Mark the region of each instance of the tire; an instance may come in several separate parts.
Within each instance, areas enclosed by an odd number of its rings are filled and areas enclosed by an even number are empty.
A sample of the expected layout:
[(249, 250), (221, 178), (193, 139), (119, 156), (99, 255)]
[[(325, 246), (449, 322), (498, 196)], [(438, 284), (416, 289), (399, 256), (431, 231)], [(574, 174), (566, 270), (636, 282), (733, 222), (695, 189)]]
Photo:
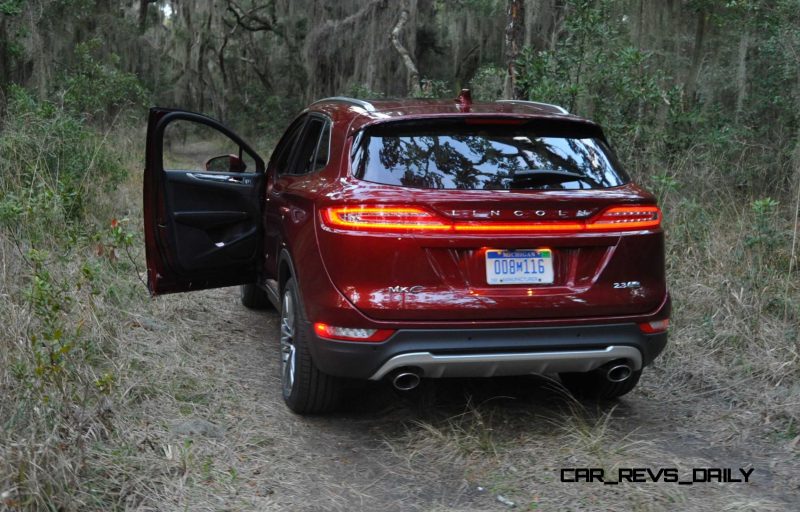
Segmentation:
[(240, 296), (241, 302), (246, 308), (261, 310), (270, 308), (272, 305), (265, 291), (256, 284), (254, 283), (240, 285)]
[(342, 384), (340, 379), (326, 374), (317, 369), (311, 357), (308, 345), (309, 340), (312, 335), (310, 326), (303, 316), (296, 284), (294, 279), (289, 279), (285, 286), (281, 301), (280, 341), (282, 395), (287, 406), (297, 414), (319, 414), (333, 411), (338, 406)]
[(582, 373), (565, 373), (559, 374), (564, 387), (577, 397), (600, 400), (611, 400), (622, 396), (633, 390), (637, 384), (641, 376), (642, 370), (632, 372), (629, 378), (621, 382), (612, 382), (607, 379), (603, 370), (594, 370), (594, 371)]

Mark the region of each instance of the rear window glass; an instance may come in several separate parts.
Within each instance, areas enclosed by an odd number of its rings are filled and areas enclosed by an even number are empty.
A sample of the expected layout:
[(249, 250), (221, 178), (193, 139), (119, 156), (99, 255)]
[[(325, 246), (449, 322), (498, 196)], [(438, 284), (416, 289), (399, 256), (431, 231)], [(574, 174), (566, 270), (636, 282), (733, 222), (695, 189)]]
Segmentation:
[(359, 179), (382, 184), (429, 189), (502, 190), (547, 189), (592, 189), (614, 187), (626, 183), (628, 179), (612, 152), (602, 140), (599, 130), (571, 123), (548, 127), (533, 122), (519, 125), (495, 124), (467, 124), (462, 121), (446, 123), (416, 122), (388, 123), (369, 128), (358, 136), (353, 153), (353, 174)]

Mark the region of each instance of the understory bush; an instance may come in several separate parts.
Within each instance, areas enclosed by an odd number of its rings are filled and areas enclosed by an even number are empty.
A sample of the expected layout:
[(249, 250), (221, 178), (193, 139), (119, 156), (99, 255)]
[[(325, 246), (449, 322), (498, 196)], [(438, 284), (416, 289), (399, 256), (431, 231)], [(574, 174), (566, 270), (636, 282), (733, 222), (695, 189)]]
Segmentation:
[(117, 406), (117, 370), (113, 361), (118, 345), (114, 342), (121, 311), (146, 294), (136, 279), (137, 271), (131, 251), (142, 243), (128, 218), (125, 184), (131, 159), (130, 145), (119, 126), (110, 125), (99, 131), (64, 95), (54, 95), (52, 100), (37, 100), (22, 88), (12, 87), (0, 129), (0, 323), (3, 327), (0, 342), (0, 509), (65, 510), (103, 508), (89, 498), (97, 489), (86, 483), (94, 470), (91, 461), (93, 447), (114, 435), (112, 419)]
[[(643, 49), (627, 16), (619, 14), (617, 1), (568, 0), (569, 14), (564, 24), (565, 35), (553, 48), (539, 51), (527, 47), (518, 58), (519, 84), (526, 99), (561, 104), (573, 112), (599, 122), (633, 178), (655, 193), (665, 214), (668, 277), (674, 305), (671, 345), (662, 359), (676, 375), (700, 376), (711, 385), (726, 389), (739, 402), (757, 403), (766, 393), (782, 395), (776, 408), (789, 424), (796, 424), (800, 417), (790, 390), (800, 382), (800, 274), (798, 270), (797, 213), (800, 202), (800, 135), (796, 91), (796, 61), (784, 45), (799, 42), (796, 7), (780, 1), (770, 9), (760, 9), (756, 2), (728, 2), (712, 21), (720, 35), (739, 38), (744, 18), (748, 27), (761, 27), (749, 50), (763, 59), (744, 61), (753, 77), (763, 71), (764, 79), (754, 79), (746, 90), (734, 90), (721, 62), (713, 69), (720, 79), (704, 77), (704, 89), (692, 93), (680, 77), (667, 76), (661, 53)], [(490, 68), (480, 72), (485, 90), (500, 86)], [(740, 102), (730, 100), (738, 95), (747, 94)], [(730, 382), (749, 382), (740, 387)], [(769, 70), (757, 68), (767, 62)]]

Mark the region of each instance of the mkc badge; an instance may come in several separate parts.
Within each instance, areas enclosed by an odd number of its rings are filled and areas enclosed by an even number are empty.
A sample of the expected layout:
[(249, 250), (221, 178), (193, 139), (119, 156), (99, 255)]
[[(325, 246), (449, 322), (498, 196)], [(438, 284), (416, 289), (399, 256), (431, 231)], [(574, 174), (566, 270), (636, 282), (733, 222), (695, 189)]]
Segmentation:
[(414, 286), (392, 286), (388, 287), (389, 293), (419, 293), (423, 291), (423, 287), (418, 285)]

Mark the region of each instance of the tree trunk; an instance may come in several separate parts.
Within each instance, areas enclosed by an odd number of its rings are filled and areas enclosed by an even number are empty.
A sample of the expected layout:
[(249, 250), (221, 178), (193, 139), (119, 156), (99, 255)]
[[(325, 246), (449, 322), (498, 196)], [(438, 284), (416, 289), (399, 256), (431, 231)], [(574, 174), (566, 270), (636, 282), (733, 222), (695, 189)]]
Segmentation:
[(518, 99), (522, 97), (518, 85), (516, 63), (520, 51), (524, 42), (525, 14), (524, 9), (524, 0), (508, 0), (506, 28), (505, 33), (505, 56), (507, 71), (504, 90), (504, 98), (509, 99)]
[(421, 96), (421, 86), (419, 72), (415, 63), (410, 53), (403, 45), (400, 39), (400, 35), (405, 25), (408, 21), (409, 16), (409, 12), (405, 5), (404, 5), (399, 18), (390, 35), (391, 42), (398, 53), (399, 53), (408, 73), (408, 91), (410, 96)]
[(149, 4), (157, 2), (156, 0), (140, 0), (139, 5), (139, 12), (138, 27), (140, 33), (144, 33), (146, 29), (147, 16)]
[(706, 31), (708, 16), (705, 11), (698, 12), (690, 71), (685, 86), (685, 96), (686, 103), (690, 105), (695, 102), (696, 88), (697, 83), (703, 58), (703, 48)]
[(635, 25), (636, 29), (636, 33), (635, 37), (637, 46), (640, 52), (643, 47), (643, 40), (645, 19), (644, 8), (644, 0), (639, 0), (637, 8), (636, 24)]
[(6, 16), (0, 16), (0, 114), (2, 113), (3, 103), (3, 92), (8, 84), (12, 79), (10, 71), (9, 57), (7, 48), (6, 23)]
[(749, 45), (749, 32), (745, 30), (742, 34), (739, 43), (738, 54), (737, 77), (737, 91), (736, 102), (735, 119), (738, 124), (740, 115), (743, 109), (747, 91), (747, 56)]

